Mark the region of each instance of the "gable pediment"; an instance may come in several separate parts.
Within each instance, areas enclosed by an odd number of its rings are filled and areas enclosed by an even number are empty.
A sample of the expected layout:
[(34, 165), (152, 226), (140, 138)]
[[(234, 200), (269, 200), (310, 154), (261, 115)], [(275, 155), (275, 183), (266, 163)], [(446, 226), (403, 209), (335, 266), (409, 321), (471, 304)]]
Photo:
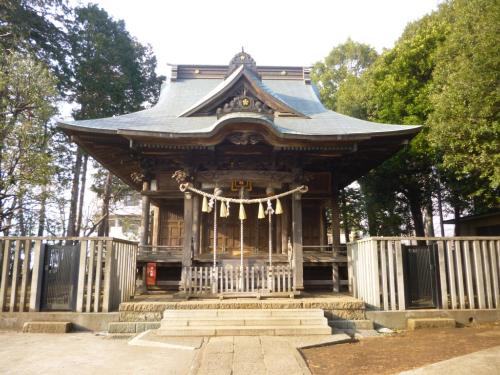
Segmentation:
[(213, 90), (200, 100), (180, 115), (180, 117), (205, 116), (216, 116), (219, 118), (229, 113), (242, 112), (252, 112), (264, 115), (271, 118), (275, 116), (286, 117), (298, 117), (307, 118), (307, 116), (294, 108), (279, 97), (268, 88), (255, 73), (246, 66), (242, 64), (237, 68), (223, 81)]

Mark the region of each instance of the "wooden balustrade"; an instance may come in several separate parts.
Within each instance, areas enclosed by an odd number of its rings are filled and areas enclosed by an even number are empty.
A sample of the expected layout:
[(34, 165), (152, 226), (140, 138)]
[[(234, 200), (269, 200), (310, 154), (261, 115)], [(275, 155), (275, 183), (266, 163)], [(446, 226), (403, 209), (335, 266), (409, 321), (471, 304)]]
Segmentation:
[[(75, 283), (74, 310), (81, 312), (107, 312), (117, 309), (120, 302), (127, 301), (135, 292), (135, 282), (137, 243), (113, 238), (104, 237), (0, 237), (0, 311), (20, 312), (25, 311), (39, 311), (42, 303), (42, 291), (44, 278), (51, 267), (56, 267), (67, 261), (64, 257), (54, 260), (46, 253), (47, 245), (66, 245), (75, 246), (69, 251), (77, 251), (72, 258), (74, 268), (77, 273)], [(70, 279), (74, 276), (69, 274), (73, 268), (68, 268), (66, 278)]]
[(253, 266), (233, 266), (229, 265), (224, 267), (184, 267), (182, 272), (181, 289), (184, 293), (191, 296), (207, 294), (228, 295), (277, 295), (281, 294), (288, 295), (295, 293), (292, 268), (287, 265), (261, 266), (257, 265)]
[(500, 309), (500, 237), (376, 237), (359, 240), (348, 244), (348, 257), (349, 287), (354, 296), (363, 300), (374, 308), (385, 310), (405, 310), (407, 305), (407, 298), (405, 288), (405, 273), (403, 263), (403, 246), (427, 244), (435, 246), (438, 275), (436, 286), (440, 296), (439, 307), (443, 309)]

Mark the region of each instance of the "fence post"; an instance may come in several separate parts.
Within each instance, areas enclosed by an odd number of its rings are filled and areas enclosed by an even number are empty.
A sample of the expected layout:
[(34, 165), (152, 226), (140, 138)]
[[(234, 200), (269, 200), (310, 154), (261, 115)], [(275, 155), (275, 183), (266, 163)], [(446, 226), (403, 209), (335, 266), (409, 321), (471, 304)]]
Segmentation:
[(374, 306), (378, 308), (381, 306), (380, 299), (380, 280), (378, 260), (378, 240), (374, 239), (371, 239), (370, 250), (372, 258), (372, 262), (371, 267), (372, 265), (373, 289), (373, 298)]
[(442, 309), (448, 309), (448, 298), (447, 289), (446, 270), (446, 266), (444, 250), (444, 241), (438, 241), (438, 251), (439, 267), (441, 295), (441, 299)]
[(85, 285), (86, 264), (87, 254), (87, 240), (82, 240), (80, 243), (79, 267), (78, 276), (77, 294), (76, 309), (77, 312), (83, 312), (84, 291)]
[(106, 255), (105, 260), (104, 283), (104, 288), (103, 303), (102, 312), (110, 312), (112, 292), (111, 279), (113, 258), (113, 241), (111, 240), (106, 242)]
[(353, 277), (353, 273), (352, 254), (352, 248), (353, 244), (349, 243), (348, 245), (347, 243), (347, 256), (348, 276), (348, 289), (349, 293), (353, 294), (353, 282), (352, 284)]
[(9, 275), (10, 247), (10, 241), (8, 239), (0, 243), (3, 245), (3, 249), (0, 247), (0, 251), (3, 251), (3, 257), (1, 277), (0, 284), (0, 313), (4, 310), (6, 299), (8, 284)]
[(35, 243), (32, 275), (30, 295), (29, 310), (31, 312), (35, 312), (40, 311), (40, 306), (42, 289), (42, 285), (44, 269), (45, 247), (41, 240), (36, 240)]
[(397, 287), (399, 310), (405, 310), (406, 308), (405, 292), (404, 279), (403, 267), (402, 256), (402, 252), (401, 239), (395, 241), (396, 268), (397, 280)]

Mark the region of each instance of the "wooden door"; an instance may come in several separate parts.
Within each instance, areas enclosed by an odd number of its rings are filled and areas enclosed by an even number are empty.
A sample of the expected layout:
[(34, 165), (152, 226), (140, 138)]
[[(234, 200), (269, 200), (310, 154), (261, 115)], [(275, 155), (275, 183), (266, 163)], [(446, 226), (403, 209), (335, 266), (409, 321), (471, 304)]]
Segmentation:
[(167, 204), (160, 207), (160, 219), (159, 242), (160, 246), (183, 246), (183, 231), (184, 227), (183, 212), (183, 202), (170, 202)]

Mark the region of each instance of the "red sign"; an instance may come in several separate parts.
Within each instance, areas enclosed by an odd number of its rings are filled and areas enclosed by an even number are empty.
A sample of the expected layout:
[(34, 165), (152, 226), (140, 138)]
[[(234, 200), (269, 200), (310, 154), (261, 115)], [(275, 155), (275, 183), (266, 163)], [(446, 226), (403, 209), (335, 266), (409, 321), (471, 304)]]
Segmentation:
[(157, 267), (156, 263), (147, 263), (147, 267), (146, 284), (148, 286), (155, 286), (156, 284), (156, 279)]

